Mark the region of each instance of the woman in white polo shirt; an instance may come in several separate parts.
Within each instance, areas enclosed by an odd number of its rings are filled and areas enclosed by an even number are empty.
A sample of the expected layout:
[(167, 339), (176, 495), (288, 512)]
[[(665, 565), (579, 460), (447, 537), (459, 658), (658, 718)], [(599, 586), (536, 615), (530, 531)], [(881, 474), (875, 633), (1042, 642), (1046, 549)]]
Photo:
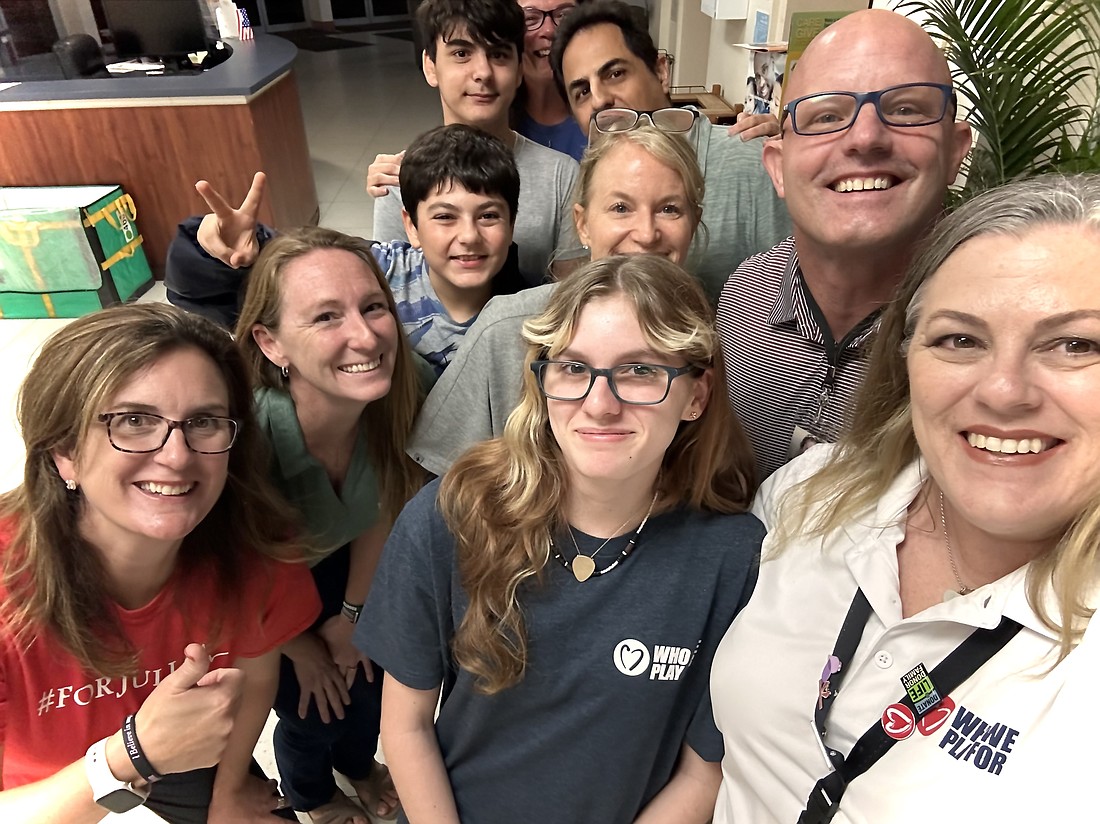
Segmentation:
[(768, 479), (753, 508), (769, 529), (757, 590), (716, 653), (712, 675), (713, 708), (725, 741), (723, 780), (714, 822), (877, 822), (1069, 820), (1091, 806), (1100, 640), (1087, 632), (1100, 571), (1100, 309), (1100, 179), (1082, 176), (1025, 181), (980, 196), (940, 223), (883, 318), (864, 390), (847, 437), (835, 446), (816, 447)]

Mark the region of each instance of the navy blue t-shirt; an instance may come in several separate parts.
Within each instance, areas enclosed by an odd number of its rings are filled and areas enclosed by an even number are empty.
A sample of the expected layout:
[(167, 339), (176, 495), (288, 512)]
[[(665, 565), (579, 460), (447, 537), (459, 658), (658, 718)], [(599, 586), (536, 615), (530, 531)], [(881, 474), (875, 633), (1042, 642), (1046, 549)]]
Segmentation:
[[(581, 582), (552, 558), (541, 579), (520, 587), (528, 640), (527, 670), (520, 683), (489, 697), (475, 691), (473, 676), (455, 665), (449, 645), (468, 603), (459, 581), (452, 538), (436, 506), (437, 480), (410, 502), (394, 526), (355, 635), (355, 643), (394, 678), (414, 689), (443, 689), (443, 700), (435, 729), (461, 819), (476, 824), (555, 824), (584, 821), (629, 824), (671, 777), (683, 743), (710, 762), (722, 759), (722, 739), (712, 719), (708, 681), (712, 655), (730, 623), (751, 594), (764, 529), (752, 515), (716, 516), (681, 510), (654, 516), (648, 522), (632, 556), (610, 573)], [(596, 566), (607, 567), (627, 540), (625, 536), (600, 551)], [(590, 554), (604, 541), (577, 533), (581, 551)], [(576, 552), (568, 540), (561, 553), (569, 559)]]
[(524, 111), (516, 125), (516, 131), (535, 142), (570, 156), (579, 162), (588, 144), (588, 140), (572, 117), (553, 125), (546, 125), (536, 121)]

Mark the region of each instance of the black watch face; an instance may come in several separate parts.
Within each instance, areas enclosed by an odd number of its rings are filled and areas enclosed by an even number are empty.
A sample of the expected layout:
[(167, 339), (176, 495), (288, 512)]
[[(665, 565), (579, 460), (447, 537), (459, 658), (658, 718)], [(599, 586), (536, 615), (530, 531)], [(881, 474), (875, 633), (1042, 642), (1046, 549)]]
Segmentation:
[(113, 813), (121, 813), (126, 812), (142, 804), (145, 800), (142, 796), (128, 789), (121, 788), (112, 791), (106, 795), (96, 800), (99, 805)]

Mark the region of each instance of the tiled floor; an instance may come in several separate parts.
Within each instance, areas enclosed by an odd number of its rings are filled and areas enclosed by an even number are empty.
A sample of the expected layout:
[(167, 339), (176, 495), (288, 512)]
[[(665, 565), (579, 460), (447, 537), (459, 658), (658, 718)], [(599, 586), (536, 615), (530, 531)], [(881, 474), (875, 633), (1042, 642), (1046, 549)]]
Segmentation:
[[(365, 46), (318, 53), (300, 50), (296, 68), (323, 225), (349, 233), (369, 237), (372, 223), (372, 201), (363, 188), (367, 167), (378, 152), (399, 152), (418, 134), (442, 122), (438, 94), (428, 86), (413, 63), (411, 43), (382, 35), (359, 33), (352, 37)], [(1, 320), (0, 325), (0, 361), (4, 364), (0, 379), (0, 491), (11, 489), (21, 481), (24, 451), (15, 422), (15, 403), (20, 382), (42, 342), (67, 322), (63, 320)], [(257, 749), (257, 757), (270, 774), (274, 774), (269, 724)], [(158, 283), (142, 300), (164, 300), (164, 286)]]

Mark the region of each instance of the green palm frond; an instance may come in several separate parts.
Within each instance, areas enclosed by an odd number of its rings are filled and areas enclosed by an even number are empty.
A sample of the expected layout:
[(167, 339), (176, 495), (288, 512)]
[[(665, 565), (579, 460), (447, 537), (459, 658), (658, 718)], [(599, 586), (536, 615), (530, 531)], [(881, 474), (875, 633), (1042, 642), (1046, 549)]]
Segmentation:
[(942, 44), (953, 69), (954, 82), (978, 139), (964, 169), (967, 179), (962, 198), (1021, 176), (1052, 171), (1077, 171), (1100, 168), (1100, 149), (1096, 109), (1098, 68), (1100, 64), (1100, 0), (905, 0), (898, 11), (918, 15), (927, 31)]

